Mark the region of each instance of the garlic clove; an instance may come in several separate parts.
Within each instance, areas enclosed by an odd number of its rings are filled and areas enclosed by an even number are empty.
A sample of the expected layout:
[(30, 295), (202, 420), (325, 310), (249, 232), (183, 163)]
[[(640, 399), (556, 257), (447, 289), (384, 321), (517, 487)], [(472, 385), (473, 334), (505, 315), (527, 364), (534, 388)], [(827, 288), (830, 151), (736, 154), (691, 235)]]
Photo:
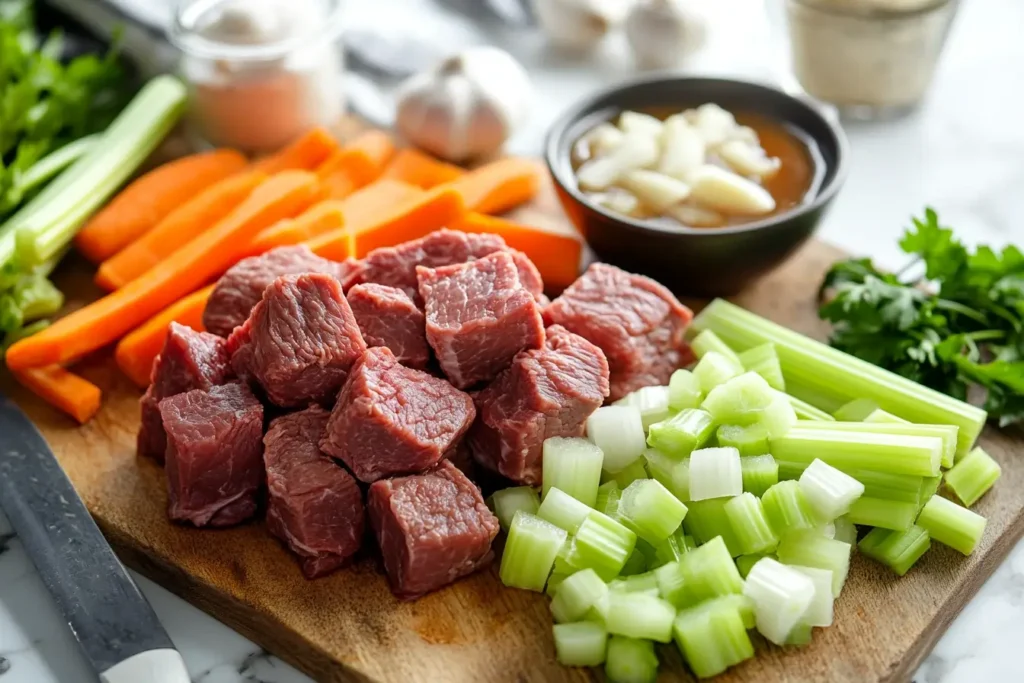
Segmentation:
[(644, 204), (656, 213), (663, 213), (666, 209), (687, 199), (691, 191), (689, 185), (672, 177), (650, 170), (637, 169), (623, 173), (619, 180), (620, 185), (634, 194)]
[(686, 176), (691, 171), (699, 167), (704, 163), (706, 152), (704, 138), (680, 115), (674, 115), (665, 120), (662, 129), (662, 154), (657, 167), (659, 172), (684, 181)]
[(596, 126), (583, 136), (582, 140), (587, 146), (591, 157), (597, 156), (601, 156), (609, 154), (622, 143), (625, 137), (624, 133), (614, 125), (608, 122), (604, 122)]
[(721, 214), (716, 211), (706, 208), (692, 205), (687, 203), (671, 207), (665, 212), (671, 217), (678, 221), (685, 226), (696, 228), (707, 228), (720, 227), (726, 224), (726, 218)]
[(533, 0), (532, 5), (534, 14), (542, 30), (550, 42), (559, 48), (575, 51), (587, 50), (593, 48), (607, 36), (623, 20), (629, 5), (629, 0)]
[(618, 127), (622, 132), (627, 134), (632, 133), (648, 135), (655, 138), (660, 138), (662, 134), (663, 125), (660, 120), (650, 115), (627, 110), (621, 113), (618, 120)]
[(605, 208), (613, 212), (624, 215), (636, 217), (640, 215), (640, 201), (636, 196), (625, 191), (619, 190), (616, 191), (593, 196), (592, 199)]
[(705, 165), (690, 174), (691, 198), (695, 204), (730, 215), (761, 215), (769, 213), (775, 209), (775, 200), (765, 189), (753, 182), (724, 169), (711, 165)]
[(716, 151), (719, 157), (731, 168), (738, 173), (745, 176), (754, 176), (765, 178), (774, 175), (781, 167), (781, 160), (775, 157), (768, 158), (760, 146), (754, 146), (739, 140), (730, 140), (719, 146)]
[(737, 126), (729, 136), (729, 140), (738, 140), (753, 145), (760, 146), (760, 140), (756, 131), (752, 128), (748, 126)]
[(645, 69), (663, 69), (677, 66), (704, 43), (706, 35), (705, 20), (682, 0), (636, 0), (625, 21), (625, 33), (638, 67)]
[(632, 133), (623, 136), (622, 142), (608, 155), (587, 161), (576, 172), (578, 185), (585, 190), (603, 190), (614, 184), (623, 173), (630, 170), (649, 167), (657, 161), (660, 149), (654, 139), (643, 133)]
[(728, 111), (713, 103), (709, 103), (699, 106), (688, 119), (702, 136), (709, 148), (717, 146), (728, 139), (737, 126), (734, 116)]
[(588, 191), (598, 191), (607, 189), (617, 181), (623, 171), (622, 167), (611, 158), (605, 157), (589, 160), (579, 167), (576, 174), (578, 187)]

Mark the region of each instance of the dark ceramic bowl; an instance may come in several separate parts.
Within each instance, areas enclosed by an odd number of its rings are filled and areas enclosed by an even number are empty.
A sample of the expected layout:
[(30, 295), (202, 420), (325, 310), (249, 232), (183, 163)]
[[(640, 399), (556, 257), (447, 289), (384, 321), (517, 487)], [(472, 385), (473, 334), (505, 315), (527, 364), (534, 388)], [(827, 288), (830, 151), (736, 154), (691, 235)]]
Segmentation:
[[(744, 81), (717, 78), (663, 77), (633, 81), (606, 90), (575, 106), (555, 123), (546, 141), (545, 155), (561, 204), (600, 260), (651, 276), (683, 295), (723, 295), (737, 292), (779, 264), (810, 237), (844, 181), (846, 170), (847, 144), (841, 128), (814, 106), (771, 87)], [(816, 191), (806, 202), (783, 213), (738, 226), (709, 229), (683, 228), (671, 229), (611, 212), (591, 201), (577, 188), (570, 157), (573, 144), (595, 124), (612, 119), (625, 109), (642, 111), (666, 106), (683, 109), (709, 102), (717, 103), (728, 110), (765, 116), (794, 129), (817, 144), (822, 166)]]

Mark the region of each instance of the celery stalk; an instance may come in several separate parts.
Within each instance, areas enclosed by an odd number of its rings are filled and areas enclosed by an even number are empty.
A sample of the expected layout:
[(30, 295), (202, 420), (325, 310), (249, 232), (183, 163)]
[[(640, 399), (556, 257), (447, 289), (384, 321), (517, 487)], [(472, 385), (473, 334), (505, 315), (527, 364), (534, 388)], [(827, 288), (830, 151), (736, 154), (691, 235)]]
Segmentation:
[(515, 516), (509, 531), (502, 557), (499, 574), (504, 585), (540, 592), (544, 590), (545, 583), (557, 556), (567, 537), (566, 532), (534, 515), (520, 511)]
[(850, 521), (856, 524), (898, 530), (906, 530), (913, 524), (919, 508), (917, 503), (903, 502), (862, 496), (851, 505), (847, 515)]
[(743, 426), (737, 425), (723, 425), (717, 429), (716, 438), (719, 446), (736, 448), (742, 456), (757, 456), (769, 453), (768, 447), (769, 435), (763, 424), (755, 424)]
[(818, 426), (832, 423), (803, 423), (793, 427), (785, 435), (770, 439), (770, 451), (777, 460), (811, 463), (816, 457), (840, 470), (855, 469), (869, 469), (887, 473), (933, 476), (938, 475), (942, 450), (942, 441), (939, 437), (890, 434), (823, 429)]
[(924, 505), (916, 523), (928, 532), (931, 538), (960, 552), (965, 555), (969, 555), (974, 551), (984, 532), (986, 521), (984, 517), (953, 502), (939, 496), (934, 496)]
[[(924, 478), (919, 476), (887, 473), (832, 465), (838, 469), (848, 474), (866, 487), (863, 496), (905, 502), (916, 502), (920, 500), (920, 493), (922, 489)], [(810, 463), (795, 463), (777, 459), (780, 480), (798, 479)]]
[(776, 553), (780, 562), (790, 565), (814, 567), (833, 571), (833, 596), (838, 597), (848, 574), (851, 552), (850, 544), (811, 533), (786, 535), (780, 542)]
[(591, 622), (579, 622), (577, 623), (555, 624), (553, 628), (553, 635), (558, 663), (566, 666), (598, 666), (606, 661), (607, 633), (602, 625)]
[(739, 356), (713, 332), (708, 330), (700, 333), (689, 342), (694, 353), (699, 360), (712, 351), (719, 353), (728, 359), (738, 367), (743, 367), (743, 364)]
[(874, 401), (884, 410), (915, 423), (928, 424), (952, 424), (959, 427), (958, 452), (967, 454), (987, 420), (985, 411), (926, 387), (780, 326), (724, 300), (716, 299), (692, 320), (691, 329), (697, 332), (711, 329), (731, 348), (740, 352), (770, 341), (776, 346), (789, 393), (822, 409), (834, 409), (855, 398), (866, 398)]
[(648, 571), (626, 576), (613, 580), (608, 586), (609, 590), (613, 590), (630, 593), (645, 593), (656, 597), (660, 594), (656, 575), (654, 571)]
[(919, 496), (918, 503), (919, 509), (923, 507), (931, 497), (937, 493), (941, 485), (942, 480), (942, 476), (936, 476), (934, 477), (926, 477), (922, 479), (922, 485)]
[(875, 411), (879, 409), (878, 404), (873, 401), (868, 399), (860, 398), (845, 403), (832, 413), (835, 420), (843, 422), (861, 422), (867, 417)]
[(773, 344), (767, 343), (749, 349), (738, 356), (741, 363), (745, 370), (754, 372), (763, 377), (771, 387), (779, 391), (785, 392), (785, 383), (778, 357)]
[(779, 470), (778, 465), (772, 456), (768, 454), (745, 457), (740, 457), (743, 487), (744, 491), (750, 492), (759, 497), (772, 486), (779, 482)]
[(693, 451), (689, 460), (689, 492), (691, 501), (695, 501), (739, 495), (743, 490), (742, 470), (739, 453), (735, 448), (726, 447), (722, 448), (705, 448)]
[(816, 423), (812, 425), (800, 425), (800, 430), (811, 429), (818, 431), (832, 431), (930, 437), (936, 437), (942, 440), (942, 451), (940, 465), (947, 468), (952, 466), (957, 445), (958, 429), (955, 425), (927, 425), (904, 422), (897, 423), (887, 422), (843, 422), (837, 421), (820, 424)]
[(677, 618), (673, 626), (674, 639), (689, 666), (698, 678), (707, 678), (720, 674), (730, 667), (754, 656), (754, 649), (739, 610), (725, 603), (717, 603), (711, 606)]
[(756, 423), (761, 417), (763, 412), (778, 395), (760, 375), (753, 372), (746, 372), (710, 389), (701, 407), (708, 412), (717, 424), (729, 424), (744, 425)]
[(620, 511), (623, 523), (641, 538), (651, 544), (662, 542), (678, 529), (687, 512), (687, 507), (659, 482), (651, 479), (633, 481), (621, 494)]
[(654, 645), (652, 641), (621, 636), (611, 636), (608, 641), (605, 668), (605, 673), (609, 683), (654, 683), (657, 676), (658, 660), (654, 650)]
[(692, 372), (698, 381), (702, 392), (706, 394), (717, 386), (743, 373), (742, 366), (717, 351), (708, 351), (697, 363)]
[(947, 485), (966, 507), (970, 507), (987, 492), (1001, 475), (1001, 469), (998, 463), (981, 448), (974, 449), (951, 468), (945, 475), (945, 480)]
[(687, 370), (681, 369), (674, 371), (670, 378), (669, 387), (669, 405), (671, 410), (677, 411), (689, 408), (698, 408), (702, 400), (703, 395), (698, 378)]
[(702, 447), (714, 433), (715, 425), (711, 415), (703, 409), (683, 409), (668, 419), (651, 425), (647, 437), (648, 445), (678, 459), (688, 456), (693, 450)]
[(861, 482), (816, 458), (805, 470), (798, 481), (800, 487), (810, 506), (815, 512), (819, 520), (829, 522), (846, 513), (854, 502), (863, 495), (865, 488)]
[(540, 518), (564, 530), (570, 534), (574, 534), (578, 531), (579, 527), (592, 511), (592, 509), (580, 501), (557, 488), (550, 488), (535, 513)]
[(604, 456), (601, 449), (590, 441), (580, 438), (552, 437), (543, 441), (542, 454), (542, 498), (546, 496), (550, 488), (556, 487), (588, 506), (594, 506), (600, 481)]
[(762, 502), (766, 518), (777, 536), (781, 538), (784, 534), (794, 531), (814, 528), (817, 521), (816, 517), (799, 485), (796, 481), (789, 480), (780, 482), (770, 487), (762, 496)]
[(805, 421), (826, 422), (835, 421), (837, 418), (805, 401), (803, 401), (789, 394), (784, 394), (796, 413), (798, 418)]
[(766, 553), (774, 549), (778, 543), (778, 537), (771, 527), (767, 520), (761, 500), (751, 493), (747, 492), (730, 499), (724, 507), (728, 519), (736, 536), (740, 549), (745, 555)]
[(715, 537), (687, 554), (680, 560), (678, 569), (681, 575), (681, 592), (676, 597), (679, 602), (673, 602), (679, 606), (690, 606), (715, 597), (743, 592), (743, 580), (722, 537)]
[(903, 576), (930, 547), (930, 536), (926, 530), (913, 524), (908, 530), (896, 531), (878, 528), (872, 530), (858, 543), (858, 549), (865, 555), (889, 567), (899, 576)]
[(664, 486), (678, 499), (682, 502), (690, 502), (690, 479), (689, 470), (691, 461), (687, 458), (680, 460), (669, 457), (657, 449), (649, 448), (644, 452), (644, 460), (652, 478), (658, 481)]
[(810, 578), (814, 584), (814, 596), (806, 613), (801, 619), (801, 623), (814, 627), (827, 627), (832, 625), (834, 600), (832, 593), (832, 570), (791, 565), (789, 566)]
[(604, 615), (606, 628), (610, 634), (646, 639), (664, 643), (670, 642), (673, 622), (676, 614), (675, 608), (668, 602), (658, 597), (641, 592), (610, 591), (607, 597), (607, 607)]
[(732, 558), (741, 555), (738, 539), (730, 524), (724, 508), (729, 498), (713, 498), (700, 501), (692, 501), (688, 503), (688, 511), (683, 523), (684, 529), (703, 547), (720, 536)]
[(27, 172), (22, 176), (18, 184), (23, 195), (28, 195), (86, 154), (99, 143), (102, 134), (93, 134), (73, 141), (52, 152), (31, 166)]
[(867, 423), (878, 423), (901, 424), (913, 424), (906, 420), (896, 416), (879, 408), (873, 411), (862, 420)]
[(616, 521), (594, 510), (581, 524), (574, 539), (576, 548), (585, 565), (595, 569), (600, 574), (604, 570), (610, 573), (619, 574), (633, 550), (637, 541), (635, 533)]
[(528, 485), (503, 489), (495, 492), (491, 497), (491, 506), (496, 515), (503, 530), (508, 532), (515, 514), (519, 510), (533, 514), (537, 513), (540, 501), (537, 491)]

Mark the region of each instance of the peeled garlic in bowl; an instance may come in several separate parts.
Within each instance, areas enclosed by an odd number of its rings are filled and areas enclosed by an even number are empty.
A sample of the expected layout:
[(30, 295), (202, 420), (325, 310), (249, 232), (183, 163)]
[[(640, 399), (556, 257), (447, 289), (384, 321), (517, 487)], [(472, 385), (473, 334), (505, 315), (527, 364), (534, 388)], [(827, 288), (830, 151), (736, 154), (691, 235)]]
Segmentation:
[(687, 199), (691, 192), (689, 185), (672, 177), (653, 171), (641, 169), (636, 169), (624, 173), (619, 180), (620, 185), (631, 192), (641, 201), (656, 212), (664, 212), (670, 207)]
[(659, 154), (659, 148), (656, 140), (644, 132), (634, 132), (626, 134), (620, 144), (606, 156), (592, 159), (583, 164), (577, 171), (577, 180), (580, 187), (586, 190), (604, 190), (616, 183), (623, 173), (630, 170), (646, 168), (657, 162)]
[(761, 186), (747, 179), (714, 165), (704, 165), (689, 175), (691, 192), (690, 196), (697, 205), (715, 210), (726, 214), (739, 215), (766, 215), (775, 209), (776, 203), (771, 194)]
[(657, 167), (657, 171), (681, 180), (685, 180), (688, 173), (703, 165), (706, 157), (706, 144), (701, 134), (681, 115), (677, 114), (666, 119), (662, 127), (662, 154)]
[(755, 176), (762, 178), (772, 177), (781, 167), (781, 160), (775, 157), (769, 158), (760, 146), (756, 146), (740, 140), (735, 139), (724, 142), (717, 148), (716, 153), (731, 169), (742, 175)]

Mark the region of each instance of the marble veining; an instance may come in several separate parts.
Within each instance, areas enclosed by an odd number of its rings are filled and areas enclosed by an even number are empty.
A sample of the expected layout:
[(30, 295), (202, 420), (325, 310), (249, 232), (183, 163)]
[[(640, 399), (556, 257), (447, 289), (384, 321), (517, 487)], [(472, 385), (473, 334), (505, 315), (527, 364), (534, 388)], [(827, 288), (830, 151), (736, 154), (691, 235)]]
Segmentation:
[[(1024, 4), (1017, 0), (973, 0), (963, 3), (930, 95), (922, 109), (904, 120), (881, 125), (848, 125), (852, 171), (819, 236), (853, 252), (867, 254), (894, 268), (904, 260), (894, 242), (910, 216), (929, 204), (970, 243), (1024, 243), (1024, 129), (1018, 123), (1024, 104), (1024, 43), (1017, 35), (1024, 24)], [(534, 80), (537, 107), (529, 125), (510, 143), (512, 151), (538, 154), (545, 129), (567, 103), (629, 72), (621, 41), (611, 40), (588, 63), (552, 53), (539, 38), (491, 22), (479, 27), (450, 9), (455, 0), (376, 0), (349, 3), (349, 27), (371, 32), (386, 24), (391, 42), (399, 46), (414, 40), (440, 52), (473, 43), (492, 42), (510, 49), (527, 65)], [(97, 683), (5, 518), (0, 513), (0, 683)], [(914, 683), (965, 683), (1024, 680), (1024, 661), (1017, 652), (1024, 639), (1024, 543), (1020, 543), (964, 610), (914, 676)], [(233, 631), (146, 579), (136, 577), (187, 663), (193, 683), (311, 683), (309, 679)], [(770, 79), (772, 46), (756, 0), (717, 0), (706, 5), (715, 22), (707, 48), (696, 57), (692, 70)]]

